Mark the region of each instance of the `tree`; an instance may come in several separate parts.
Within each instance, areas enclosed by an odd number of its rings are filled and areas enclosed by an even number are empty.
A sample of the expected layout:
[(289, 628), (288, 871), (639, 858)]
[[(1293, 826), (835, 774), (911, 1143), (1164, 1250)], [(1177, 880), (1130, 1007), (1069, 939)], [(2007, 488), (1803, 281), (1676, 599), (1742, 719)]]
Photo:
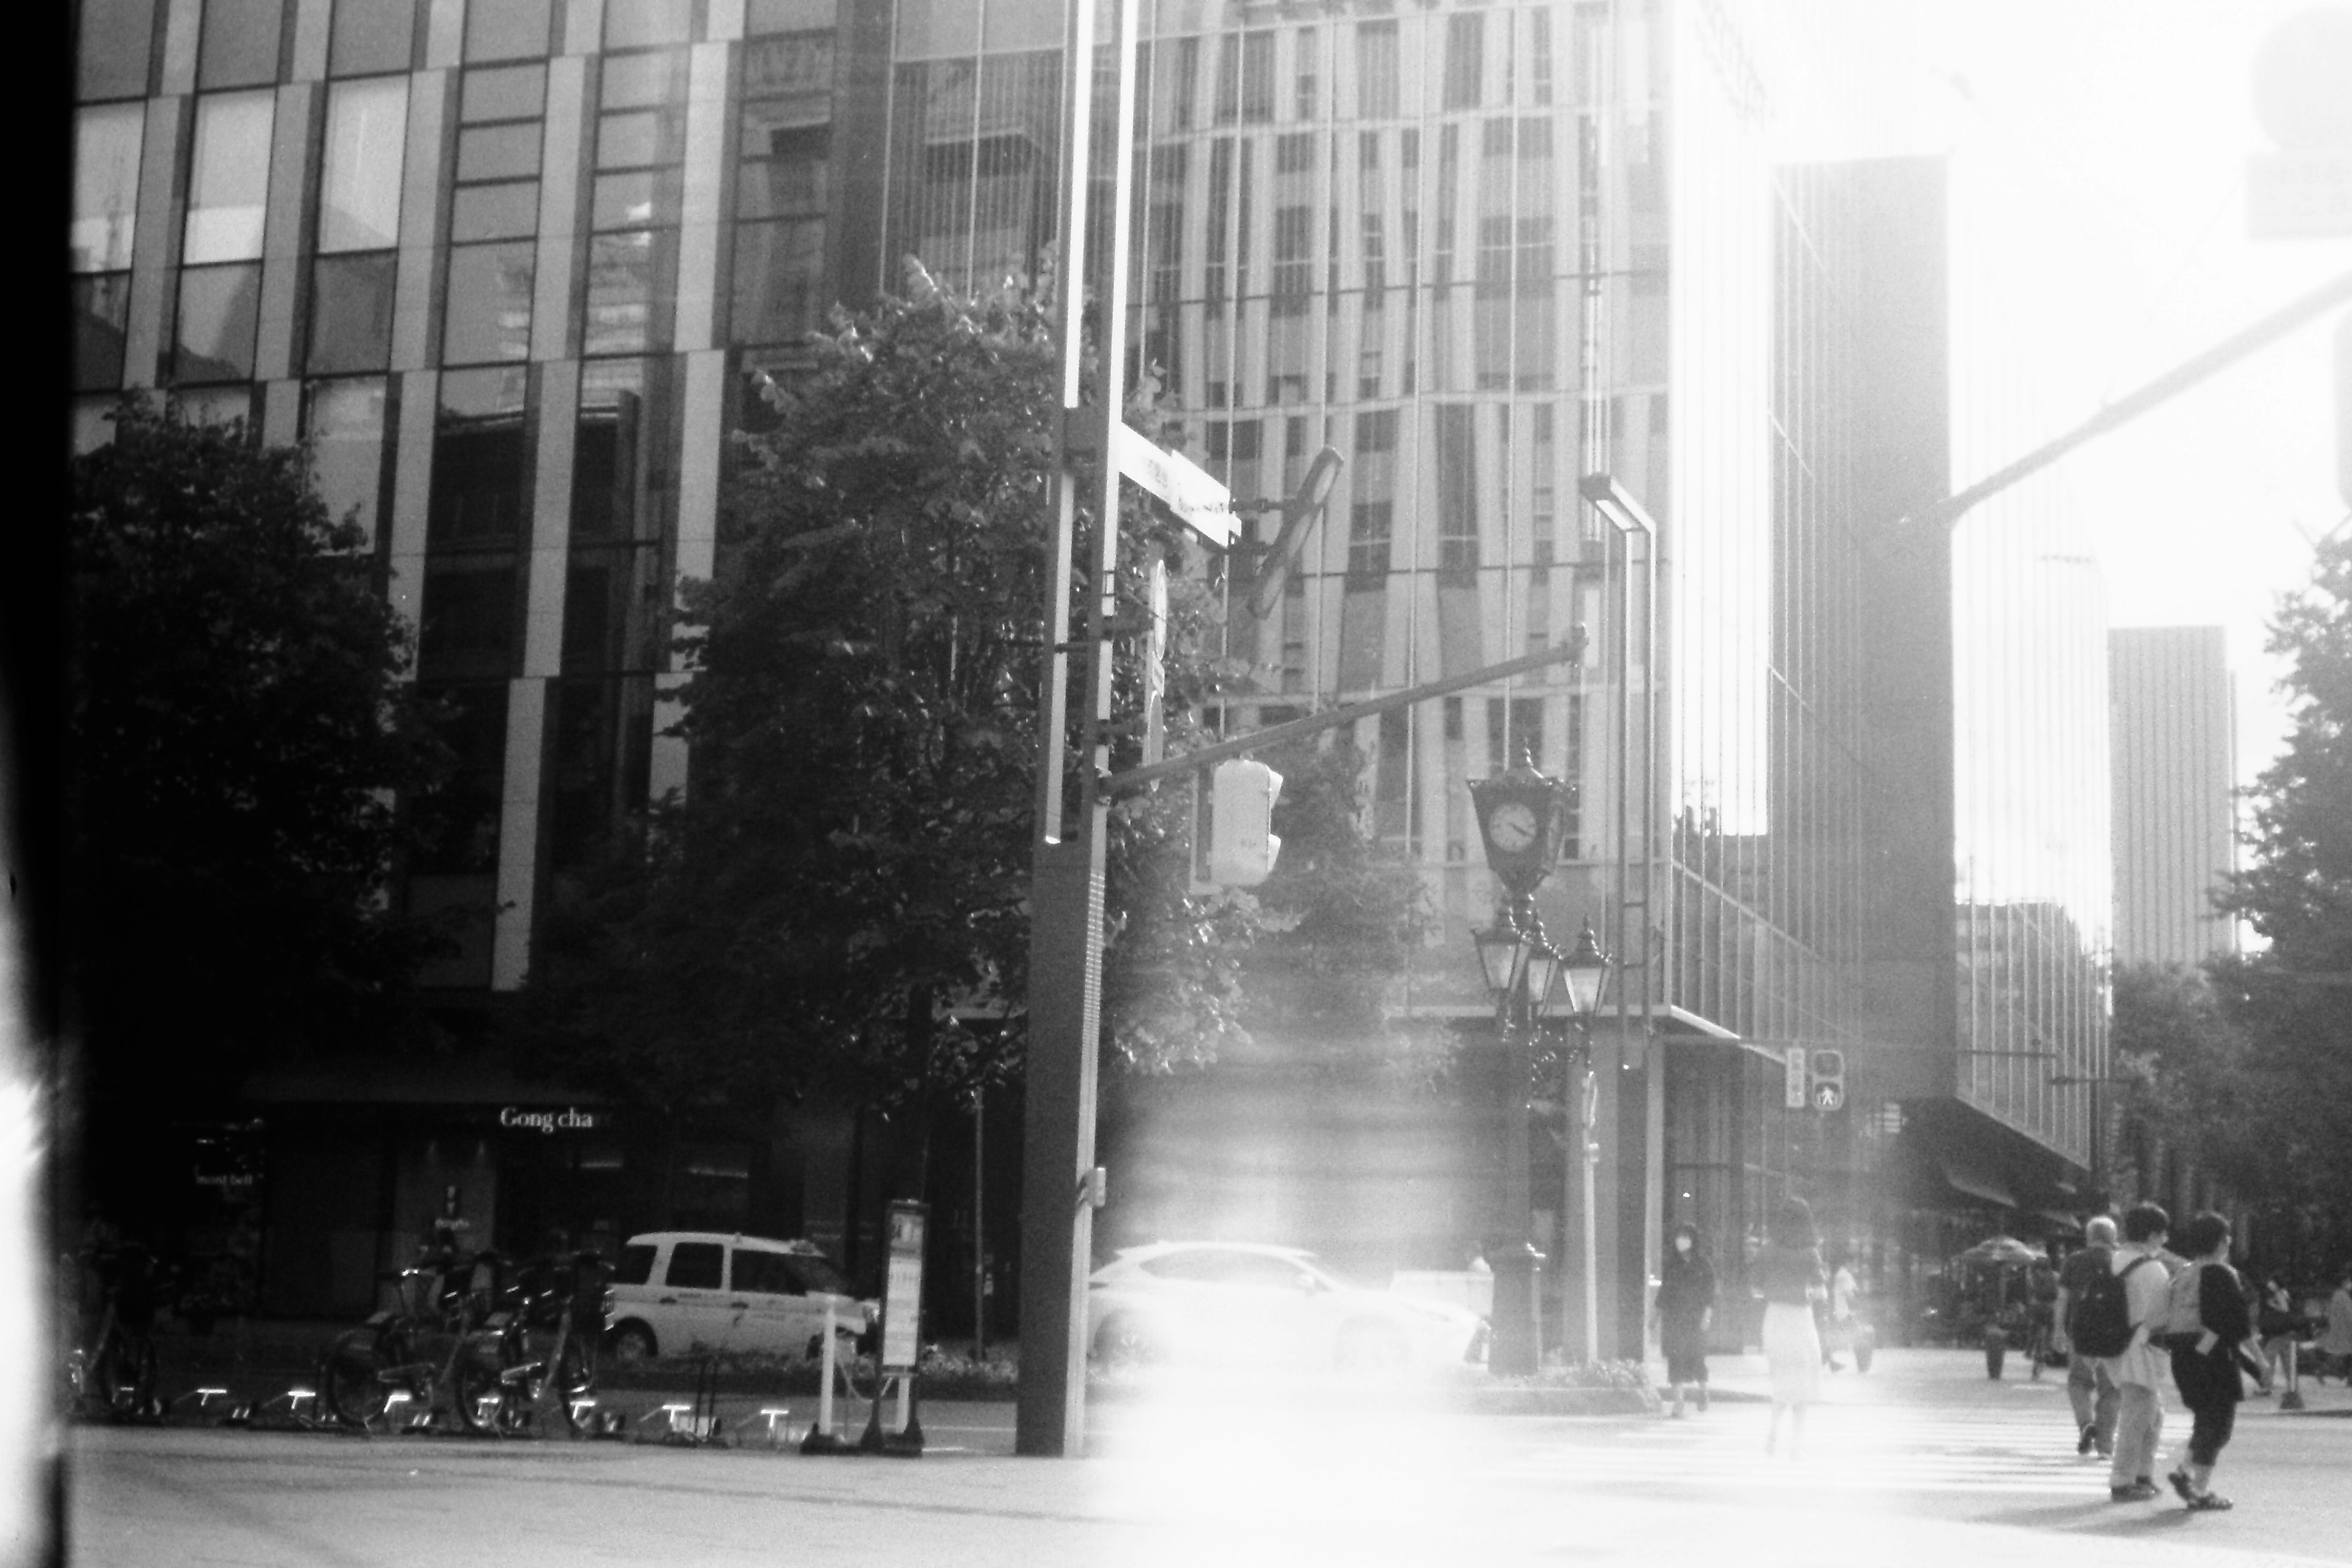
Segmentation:
[[(960, 299), (913, 269), (908, 296), (835, 321), (806, 377), (772, 393), (774, 428), (743, 441), (744, 471), (729, 496), (715, 579), (686, 587), (688, 792), (655, 813), (643, 846), (549, 924), (523, 1026), (537, 1050), (656, 1105), (677, 1108), (733, 1094), (813, 1095), (910, 1113), (920, 1132), (932, 1110), (1017, 1069), (1025, 989), (1047, 512), (1059, 374), (1046, 303), (1025, 292)], [(1238, 1026), (1234, 940), (1250, 928), (1246, 907), (1207, 905), (1184, 892), (1181, 791), (1123, 798), (1114, 809), (1107, 918), (1106, 1039), (1120, 1059), (1149, 1069), (1196, 1059)], [(1181, 740), (1185, 709), (1220, 679), (1203, 647), (1213, 605), (1180, 576), (1173, 595), (1170, 689)], [(1121, 509), (1121, 602), (1139, 610), (1147, 563), (1180, 552), (1181, 531), (1134, 502)], [(1117, 678), (1129, 712), (1141, 679), (1133, 646), (1122, 641)]]
[(2223, 912), (2244, 920), (2267, 944), (2263, 952), (2209, 966), (2232, 1019), (2256, 1041), (2255, 1049), (2287, 1092), (2259, 1132), (2276, 1151), (2286, 1178), (2309, 1212), (2305, 1231), (2339, 1258), (2352, 1251), (2352, 1128), (2339, 1111), (2352, 1098), (2352, 540), (2338, 539), (2319, 546), (2309, 587), (2284, 597), (2267, 647), (2289, 664), (2283, 686), (2293, 694), (2293, 725), (2284, 752), (2261, 773), (2254, 787), (2250, 868), (2233, 876), (2217, 903)]
[(83, 1045), (90, 1144), (109, 1171), (128, 1171), (163, 1119), (218, 1105), (254, 1067), (302, 1053), (386, 1042), (414, 1024), (406, 986), (436, 939), (390, 910), (391, 880), (405, 835), (398, 801), (431, 788), (447, 759), (403, 677), (411, 653), (407, 631), (379, 590), (360, 530), (331, 519), (307, 486), (304, 452), (251, 445), (241, 427), (203, 426), (127, 400), (116, 412), (113, 441), (72, 461), (68, 554), (70, 641), (66, 742), (70, 822), (70, 970)]

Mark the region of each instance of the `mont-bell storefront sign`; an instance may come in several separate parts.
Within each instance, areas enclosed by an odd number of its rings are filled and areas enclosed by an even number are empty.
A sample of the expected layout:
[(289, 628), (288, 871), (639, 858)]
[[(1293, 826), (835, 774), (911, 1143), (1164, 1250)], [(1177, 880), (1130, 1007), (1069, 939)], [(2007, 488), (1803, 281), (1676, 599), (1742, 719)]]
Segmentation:
[(617, 1119), (612, 1110), (571, 1106), (547, 1107), (508, 1105), (499, 1108), (496, 1123), (501, 1130), (546, 1135), (576, 1134), (613, 1131)]

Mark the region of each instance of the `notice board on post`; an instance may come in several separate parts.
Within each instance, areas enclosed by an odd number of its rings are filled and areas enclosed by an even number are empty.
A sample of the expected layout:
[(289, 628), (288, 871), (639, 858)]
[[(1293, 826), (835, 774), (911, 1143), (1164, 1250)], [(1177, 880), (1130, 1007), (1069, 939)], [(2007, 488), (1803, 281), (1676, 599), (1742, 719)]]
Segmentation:
[(885, 1373), (916, 1370), (920, 1357), (920, 1315), (928, 1205), (912, 1201), (895, 1201), (889, 1207), (887, 1259), (883, 1301), (880, 1366)]

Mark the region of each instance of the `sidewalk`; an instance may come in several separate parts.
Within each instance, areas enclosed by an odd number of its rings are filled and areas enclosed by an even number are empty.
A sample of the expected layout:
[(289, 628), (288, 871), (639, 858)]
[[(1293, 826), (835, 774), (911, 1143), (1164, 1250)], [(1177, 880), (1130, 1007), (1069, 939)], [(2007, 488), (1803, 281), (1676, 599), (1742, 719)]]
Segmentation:
[[(1994, 1406), (2044, 1397), (2063, 1403), (2067, 1375), (2063, 1370), (2045, 1368), (2038, 1380), (2021, 1355), (2008, 1356), (2002, 1379), (1988, 1378), (1981, 1350), (1937, 1347), (1879, 1349), (1868, 1373), (1858, 1373), (1850, 1355), (1841, 1357), (1844, 1371), (1821, 1373), (1822, 1403), (1864, 1406), (1883, 1405)], [(1760, 1353), (1711, 1355), (1708, 1360), (1709, 1388), (1717, 1400), (1765, 1403), (1771, 1397), (1769, 1366)], [(2332, 1379), (2324, 1388), (2307, 1375), (2299, 1381), (2304, 1411), (2282, 1411), (2280, 1398), (2251, 1394), (2239, 1411), (2242, 1421), (2267, 1415), (2352, 1417), (2352, 1388)], [(1664, 1363), (1659, 1358), (1647, 1363), (1652, 1382), (1664, 1390)]]

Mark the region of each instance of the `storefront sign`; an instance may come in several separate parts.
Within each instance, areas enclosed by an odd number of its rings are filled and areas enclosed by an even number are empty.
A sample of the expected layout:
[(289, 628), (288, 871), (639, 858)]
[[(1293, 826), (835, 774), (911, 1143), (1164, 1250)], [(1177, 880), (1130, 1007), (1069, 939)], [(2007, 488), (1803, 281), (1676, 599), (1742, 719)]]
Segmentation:
[(609, 1130), (611, 1114), (568, 1106), (559, 1109), (539, 1109), (508, 1106), (499, 1110), (498, 1122), (502, 1129), (536, 1131), (549, 1136), (560, 1132), (583, 1132)]

